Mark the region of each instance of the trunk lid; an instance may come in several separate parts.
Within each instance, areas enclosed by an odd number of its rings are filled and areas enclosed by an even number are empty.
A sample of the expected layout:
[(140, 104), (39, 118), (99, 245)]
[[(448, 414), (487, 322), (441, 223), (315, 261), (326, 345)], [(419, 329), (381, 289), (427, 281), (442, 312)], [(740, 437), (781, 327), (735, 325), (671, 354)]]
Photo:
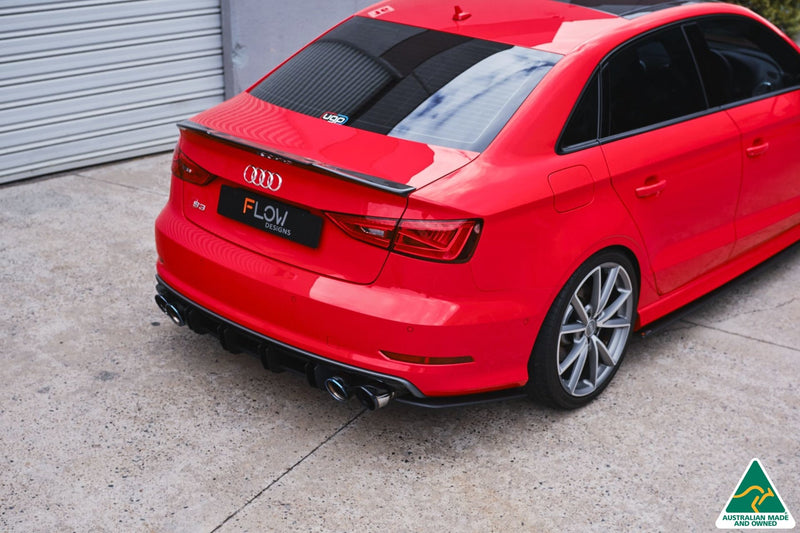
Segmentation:
[(478, 155), (474, 152), (428, 145), (337, 125), (322, 120), (283, 109), (244, 93), (181, 124), (181, 137), (178, 148), (186, 158), (212, 175), (214, 179), (203, 185), (186, 182), (183, 188), (184, 213), (189, 220), (220, 237), (265, 256), (321, 274), (358, 283), (370, 283), (376, 279), (389, 252), (348, 236), (325, 216), (326, 212), (399, 219), (405, 211), (408, 194), (463, 166)]

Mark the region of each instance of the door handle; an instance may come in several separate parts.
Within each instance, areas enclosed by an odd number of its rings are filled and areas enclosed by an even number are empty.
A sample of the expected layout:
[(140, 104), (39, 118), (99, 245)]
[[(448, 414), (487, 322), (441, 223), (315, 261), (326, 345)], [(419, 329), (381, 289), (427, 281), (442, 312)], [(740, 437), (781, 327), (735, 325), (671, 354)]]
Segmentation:
[(639, 187), (635, 189), (636, 196), (639, 198), (645, 198), (658, 195), (663, 191), (666, 186), (666, 180), (662, 179), (657, 182)]
[(760, 139), (756, 139), (751, 147), (746, 148), (746, 153), (748, 157), (753, 158), (757, 157), (764, 154), (769, 148), (769, 143)]

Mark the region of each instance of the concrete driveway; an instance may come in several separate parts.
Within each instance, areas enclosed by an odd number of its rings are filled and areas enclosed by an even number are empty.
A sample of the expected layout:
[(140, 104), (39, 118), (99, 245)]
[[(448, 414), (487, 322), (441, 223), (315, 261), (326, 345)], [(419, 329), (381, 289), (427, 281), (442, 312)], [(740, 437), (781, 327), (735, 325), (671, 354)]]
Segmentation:
[(594, 404), (575, 412), (557, 412), (523, 401), (435, 411), (394, 404), (378, 412), (366, 412), (356, 404), (340, 405), (293, 374), (269, 374), (250, 356), (228, 354), (213, 340), (172, 325), (154, 306), (153, 220), (167, 199), (170, 155), (160, 155), (0, 188), (0, 521), (0, 531), (345, 531), (710, 531), (752, 458), (759, 458), (795, 519), (800, 513), (800, 246), (794, 246), (749, 276), (729, 286), (665, 331), (633, 343), (626, 361), (610, 388)]

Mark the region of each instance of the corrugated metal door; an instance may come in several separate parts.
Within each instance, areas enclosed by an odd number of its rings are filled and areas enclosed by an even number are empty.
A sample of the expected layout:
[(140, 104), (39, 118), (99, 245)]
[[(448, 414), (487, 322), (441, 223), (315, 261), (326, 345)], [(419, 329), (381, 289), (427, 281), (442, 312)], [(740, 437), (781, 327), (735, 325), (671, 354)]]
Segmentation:
[(0, 0), (0, 183), (41, 174), (170, 149), (178, 136), (174, 123), (221, 101), (224, 93), (220, 5), (220, 0), (98, 0), (48, 1)]

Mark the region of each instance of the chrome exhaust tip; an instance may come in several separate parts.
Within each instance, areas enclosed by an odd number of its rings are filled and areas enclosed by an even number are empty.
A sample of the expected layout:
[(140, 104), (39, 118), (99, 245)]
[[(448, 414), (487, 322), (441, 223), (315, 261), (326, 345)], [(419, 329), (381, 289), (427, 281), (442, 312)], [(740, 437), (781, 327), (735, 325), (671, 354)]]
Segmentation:
[(326, 379), (324, 383), (325, 389), (336, 401), (343, 402), (348, 401), (352, 395), (351, 389), (347, 385), (344, 379), (338, 376), (334, 376)]
[(167, 312), (167, 308), (169, 304), (165, 297), (160, 294), (156, 294), (155, 297), (155, 301), (157, 305), (162, 312), (166, 314)]
[(395, 392), (368, 385), (356, 387), (355, 393), (361, 404), (370, 410), (374, 410), (382, 408), (389, 404), (395, 397)]
[(155, 295), (155, 301), (161, 311), (165, 313), (177, 326), (183, 326), (186, 324), (185, 320), (180, 311), (163, 296), (160, 294)]
[(171, 304), (168, 304), (166, 312), (167, 316), (178, 326), (183, 326), (186, 324), (185, 320), (180, 312), (176, 307)]

